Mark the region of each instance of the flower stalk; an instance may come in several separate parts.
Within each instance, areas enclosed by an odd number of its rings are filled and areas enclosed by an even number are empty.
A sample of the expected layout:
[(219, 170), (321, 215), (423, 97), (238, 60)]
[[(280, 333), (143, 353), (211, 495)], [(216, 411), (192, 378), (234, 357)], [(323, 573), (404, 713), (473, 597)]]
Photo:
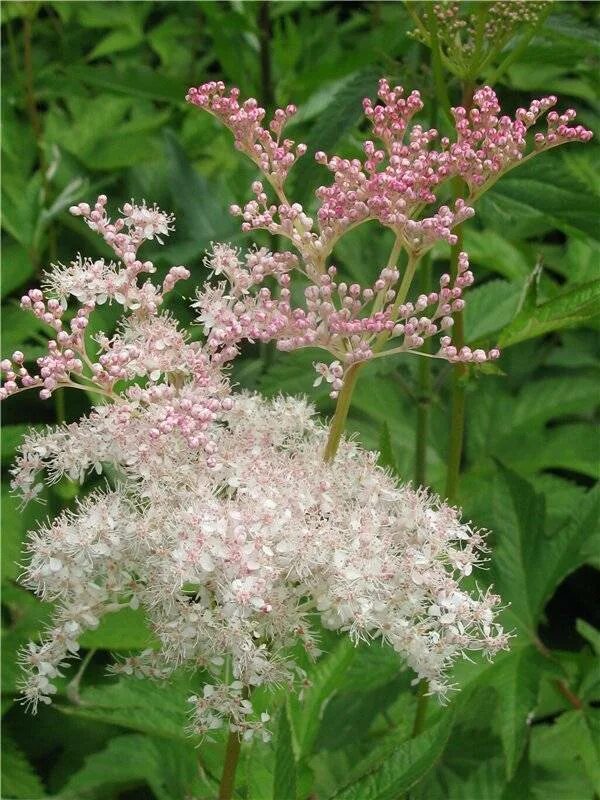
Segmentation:
[(241, 739), (238, 732), (230, 730), (227, 741), (222, 775), (219, 789), (218, 800), (230, 800), (233, 796), (237, 766), (241, 750)]

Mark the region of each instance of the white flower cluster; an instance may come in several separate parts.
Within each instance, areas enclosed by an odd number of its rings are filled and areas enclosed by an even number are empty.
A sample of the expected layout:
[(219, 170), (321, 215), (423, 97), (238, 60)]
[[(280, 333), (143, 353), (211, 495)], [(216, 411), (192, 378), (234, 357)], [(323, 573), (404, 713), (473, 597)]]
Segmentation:
[(467, 651), (481, 650), (490, 655), (506, 645), (506, 636), (494, 620), (495, 595), (488, 593), (471, 594), (460, 584), (480, 558), (482, 536), (459, 520), (458, 513), (435, 498), (398, 483), (376, 464), (376, 456), (352, 441), (343, 441), (333, 464), (322, 460), (327, 433), (304, 400), (237, 394), (230, 407), (209, 423), (211, 453), (191, 446), (180, 426), (174, 425), (166, 437), (145, 434), (153, 408), (131, 399), (95, 409), (88, 419), (26, 438), (15, 471), (15, 484), (30, 493), (40, 470), (52, 480), (65, 473), (80, 478), (110, 466), (113, 489), (92, 492), (76, 506), (29, 536), (30, 560), (23, 581), (41, 597), (56, 602), (56, 617), (41, 644), (31, 644), (22, 656), (27, 670), (22, 692), (29, 703), (50, 702), (54, 680), (68, 658), (77, 654), (79, 636), (85, 629), (94, 628), (104, 614), (129, 606), (143, 608), (160, 646), (124, 661), (116, 670), (164, 679), (178, 666), (209, 669), (215, 679), (200, 697), (191, 698), (194, 731), (205, 734), (227, 720), (247, 739), (268, 719), (254, 716), (247, 690), (256, 685), (292, 684), (304, 675), (291, 653), (299, 640), (312, 658), (319, 655), (314, 621), (346, 633), (355, 641), (380, 639), (392, 646), (418, 675), (429, 680), (432, 692), (445, 693), (444, 674), (452, 661)]

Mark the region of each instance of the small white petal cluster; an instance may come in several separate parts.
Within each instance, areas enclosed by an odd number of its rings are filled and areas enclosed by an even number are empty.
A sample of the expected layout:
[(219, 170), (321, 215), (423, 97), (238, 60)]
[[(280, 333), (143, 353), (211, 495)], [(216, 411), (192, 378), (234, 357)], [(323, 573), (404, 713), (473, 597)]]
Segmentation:
[[(26, 438), (15, 472), (15, 485), (30, 494), (40, 471), (53, 480), (65, 473), (80, 480), (110, 466), (112, 488), (92, 490), (73, 511), (65, 512), (28, 537), (30, 560), (23, 581), (41, 597), (56, 603), (57, 613), (44, 639), (22, 653), (26, 671), (22, 694), (31, 705), (50, 701), (54, 681), (69, 658), (77, 654), (80, 633), (96, 626), (105, 614), (127, 606), (142, 608), (160, 645), (119, 663), (115, 670), (161, 679), (183, 664), (194, 670), (204, 668), (214, 675), (201, 695), (190, 698), (194, 731), (204, 735), (228, 720), (247, 739), (269, 719), (254, 715), (248, 690), (258, 685), (293, 684), (304, 676), (293, 655), (299, 641), (312, 658), (319, 655), (315, 621), (349, 635), (354, 641), (378, 639), (390, 645), (419, 676), (429, 680), (432, 691), (445, 694), (447, 669), (461, 654), (478, 649), (489, 655), (506, 646), (506, 636), (494, 620), (495, 595), (469, 591), (461, 585), (481, 556), (482, 535), (460, 521), (457, 510), (397, 482), (376, 464), (376, 455), (344, 440), (332, 465), (322, 459), (327, 432), (304, 400), (237, 394), (206, 424), (211, 448), (190, 446), (184, 423), (174, 424), (162, 435), (149, 435), (161, 405), (126, 397), (111, 406), (96, 407), (88, 419)], [(196, 399), (203, 389), (194, 382)], [(156, 318), (157, 332), (165, 319)]]

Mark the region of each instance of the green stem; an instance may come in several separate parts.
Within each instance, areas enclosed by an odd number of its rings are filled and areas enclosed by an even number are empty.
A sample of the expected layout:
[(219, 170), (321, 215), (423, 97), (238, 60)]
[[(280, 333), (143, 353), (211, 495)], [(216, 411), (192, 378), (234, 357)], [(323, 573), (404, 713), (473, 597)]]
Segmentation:
[[(323, 457), (326, 463), (332, 462), (336, 455), (345, 426), (350, 406), (352, 394), (358, 379), (359, 372), (366, 362), (360, 362), (353, 365), (347, 370), (343, 386), (338, 396), (336, 407), (329, 431), (329, 434)], [(396, 306), (403, 302), (410, 286), (417, 261), (410, 258), (396, 299)], [(388, 268), (396, 265), (402, 249), (402, 239), (397, 235), (387, 263)]]
[[(450, 428), (445, 494), (449, 504), (456, 502), (458, 492), (463, 446), (465, 410), (465, 380), (467, 369), (464, 364), (455, 364), (453, 368), (452, 376)], [(454, 314), (453, 343), (459, 351), (464, 344), (464, 323), (462, 311)], [(457, 234), (458, 240), (452, 249), (452, 261), (451, 268), (452, 278), (456, 277), (458, 269), (458, 258), (462, 248), (462, 231), (458, 230)]]
[[(417, 486), (426, 486), (426, 462), (429, 421), (429, 415), (431, 403), (431, 359), (423, 358), (419, 360), (417, 403), (417, 421), (415, 451), (415, 482)], [(426, 294), (431, 284), (431, 259), (427, 258), (422, 269), (421, 292)], [(431, 342), (427, 339), (423, 347), (424, 352), (429, 352)]]
[(342, 434), (344, 430), (350, 405), (351, 399), (358, 377), (360, 369), (366, 362), (360, 362), (351, 366), (348, 370), (345, 377), (344, 384), (339, 394), (334, 415), (330, 426), (328, 438), (324, 452), (324, 461), (328, 463), (332, 462), (337, 452)]
[(230, 731), (227, 742), (224, 765), (219, 789), (218, 800), (231, 800), (234, 791), (235, 781), (235, 776), (241, 750), (241, 739), (237, 732)]
[(64, 389), (57, 389), (54, 393), (55, 411), (56, 419), (57, 423), (62, 424), (65, 422), (66, 417), (65, 402)]
[[(467, 373), (467, 367), (463, 364), (457, 364), (453, 366), (452, 379), (449, 444), (445, 493), (448, 502), (452, 504), (456, 502), (459, 487), (460, 471), (463, 449), (466, 393), (465, 394), (465, 381)], [(459, 351), (464, 345), (464, 321), (462, 311), (454, 314), (453, 339), (453, 344)], [(452, 248), (451, 263), (451, 275), (453, 280), (457, 278), (459, 255), (463, 246), (463, 239), (462, 226), (456, 228), (457, 242)], [(463, 87), (462, 105), (468, 112), (471, 106), (472, 100), (473, 86), (470, 82), (466, 82)], [(455, 188), (455, 196), (460, 196), (460, 184)]]
[(451, 105), (447, 89), (447, 81), (444, 75), (442, 64), (438, 32), (437, 20), (434, 9), (433, 4), (430, 4), (427, 10), (429, 28), (431, 39), (431, 60), (435, 84), (436, 96), (440, 110), (447, 116), (449, 120), (452, 120), (450, 109)]

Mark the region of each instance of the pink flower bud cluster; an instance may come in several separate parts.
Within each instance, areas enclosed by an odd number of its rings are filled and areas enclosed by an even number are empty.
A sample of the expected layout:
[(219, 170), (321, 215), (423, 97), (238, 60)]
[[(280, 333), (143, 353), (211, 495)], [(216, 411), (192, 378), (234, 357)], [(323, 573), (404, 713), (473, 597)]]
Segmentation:
[[(242, 206), (231, 206), (231, 212), (242, 217), (242, 231), (261, 229), (289, 238), (309, 267), (324, 272), (324, 263), (337, 241), (346, 231), (368, 220), (375, 220), (394, 230), (408, 252), (421, 255), (439, 241), (455, 244), (454, 228), (474, 213), (471, 203), (486, 184), (521, 161), (528, 146), (527, 131), (557, 101), (553, 96), (533, 101), (528, 109), (518, 109), (515, 120), (501, 113), (495, 92), (486, 86), (474, 94), (474, 108), (469, 112), (461, 106), (453, 109), (456, 125), (456, 141), (442, 138), (439, 150), (433, 146), (438, 134), (434, 129), (426, 130), (419, 124), (410, 125), (412, 118), (424, 108), (419, 92), (415, 91), (405, 98), (402, 86), (391, 88), (386, 79), (379, 81), (378, 104), (366, 97), (363, 107), (381, 147), (369, 140), (364, 142), (365, 159), (348, 159), (318, 151), (314, 158), (333, 173), (333, 183), (316, 189), (318, 204), (315, 220), (300, 204), (289, 201), (284, 193), (284, 181), (295, 159), (291, 140), (285, 140), (283, 149), (276, 147), (271, 134), (259, 125), (265, 114), (253, 97), (239, 104), (239, 90), (233, 89), (227, 94), (223, 83), (210, 83), (188, 92), (188, 101), (211, 112), (233, 131), (237, 146), (254, 160), (276, 191), (277, 202), (271, 202), (260, 180), (251, 185), (255, 198)], [(535, 135), (534, 150), (541, 150), (569, 141), (587, 141), (592, 134), (581, 126), (569, 127), (575, 113), (571, 109), (561, 116), (549, 115), (547, 133)], [(457, 199), (454, 209), (438, 204), (438, 193), (442, 184), (452, 177), (461, 177), (470, 190), (466, 197)], [(278, 111), (270, 129), (278, 133), (292, 111)], [(274, 165), (279, 157), (285, 160), (285, 169)], [(295, 156), (305, 151), (300, 145)]]
[[(439, 291), (421, 295), (413, 302), (398, 302), (399, 269), (385, 267), (371, 287), (339, 281), (336, 268), (332, 266), (304, 289), (304, 306), (294, 306), (290, 287), (293, 262), (284, 252), (283, 268), (275, 269), (276, 258), (264, 249), (248, 253), (243, 264), (238, 250), (222, 244), (214, 246), (205, 263), (213, 272), (224, 275), (232, 282), (230, 294), (222, 281), (216, 286), (205, 284), (198, 293), (195, 305), (214, 363), (224, 363), (237, 355), (239, 343), (244, 340), (263, 342), (274, 340), (279, 350), (290, 351), (306, 347), (319, 347), (329, 352), (335, 359), (330, 373), (323, 363), (317, 366), (318, 375), (332, 385), (331, 397), (335, 398), (343, 384), (343, 374), (349, 366), (387, 352), (379, 347), (383, 339), (393, 353), (418, 351), (427, 339), (449, 330), (453, 324), (453, 315), (464, 308), (463, 292), (474, 280), (466, 253), (460, 253), (457, 276), (453, 284), (448, 274), (441, 275)], [(442, 335), (437, 356), (450, 361), (479, 364), (499, 356), (497, 348), (488, 351), (464, 347), (457, 351), (448, 335)], [(253, 294), (249, 291), (261, 274), (275, 274), (280, 288), (277, 297), (265, 286)]]
[(269, 400), (240, 393), (222, 418), (225, 424), (210, 423), (215, 458), (209, 469), (201, 452), (190, 447), (181, 428), (175, 425), (167, 436), (152, 438), (146, 432), (154, 422), (154, 404), (100, 406), (77, 423), (27, 435), (14, 472), (15, 486), (28, 494), (40, 477), (52, 482), (65, 473), (78, 479), (109, 467), (117, 479), (112, 490), (93, 493), (29, 535), (25, 584), (56, 609), (44, 638), (22, 651), (24, 701), (33, 706), (51, 701), (57, 678), (78, 652), (81, 633), (96, 627), (105, 615), (127, 607), (143, 609), (159, 645), (123, 660), (112, 671), (165, 679), (181, 664), (195, 670), (202, 666), (213, 675), (203, 692), (190, 698), (191, 730), (205, 736), (229, 719), (245, 738), (261, 732), (269, 716), (256, 714), (244, 690), (251, 686), (304, 683), (305, 675), (295, 657), (299, 643), (312, 659), (320, 653), (314, 621), (349, 635), (354, 642), (376, 639), (391, 646), (420, 677), (429, 679), (432, 691), (444, 695), (449, 688), (444, 677), (453, 660), (476, 650), (490, 656), (507, 645), (507, 637), (494, 619), (498, 598), (488, 592), (468, 591), (463, 582), (481, 560), (482, 534), (460, 522), (457, 510), (397, 482), (376, 464), (377, 455), (361, 449), (355, 441), (343, 441), (336, 462), (325, 465), (321, 456), (328, 433), (304, 401), (292, 398)]
[[(457, 278), (453, 286), (445, 274), (439, 290), (407, 303), (407, 291), (393, 258), (373, 286), (347, 285), (326, 262), (339, 238), (361, 223), (374, 219), (394, 231), (398, 248), (405, 251), (412, 266), (438, 242), (457, 244), (456, 227), (475, 214), (471, 203), (508, 170), (536, 152), (569, 141), (587, 141), (592, 134), (580, 126), (569, 127), (575, 112), (548, 113), (548, 132), (536, 134), (531, 149), (527, 133), (556, 102), (554, 96), (532, 101), (528, 109), (518, 109), (514, 119), (502, 114), (497, 96), (489, 86), (475, 91), (472, 108), (454, 107), (456, 139), (442, 138), (438, 150), (434, 146), (438, 133), (411, 122), (424, 106), (417, 90), (405, 97), (403, 89), (380, 80), (377, 104), (367, 97), (362, 105), (379, 143), (364, 141), (365, 160), (315, 153), (315, 159), (333, 174), (332, 184), (316, 189), (318, 205), (314, 219), (300, 204), (287, 200), (282, 182), (274, 182), (272, 166), (260, 167), (276, 191), (277, 201), (272, 203), (261, 180), (252, 182), (255, 199), (230, 210), (241, 217), (243, 232), (263, 229), (288, 239), (301, 256), (295, 263), (291, 254), (284, 252), (285, 266), (270, 266), (277, 256), (260, 251), (253, 256), (259, 266), (241, 263), (238, 252), (224, 246), (207, 258), (214, 275), (224, 275), (231, 286), (202, 287), (196, 303), (213, 358), (223, 363), (235, 357), (240, 340), (261, 341), (275, 340), (282, 351), (314, 346), (328, 350), (334, 359), (335, 370), (391, 352), (417, 351), (429, 337), (448, 330), (453, 325), (453, 314), (464, 308), (463, 291), (473, 280), (466, 253), (461, 254)], [(233, 130), (238, 147), (260, 164), (254, 142), (271, 137), (259, 125), (265, 113), (253, 99), (240, 103), (238, 89), (228, 94), (221, 83), (190, 90), (187, 100), (212, 112)], [(456, 347), (446, 333), (436, 356), (455, 362), (478, 364), (499, 357), (499, 351)], [(437, 202), (442, 185), (453, 176), (466, 185), (466, 196), (455, 200), (453, 208)], [(292, 303), (294, 270), (309, 278), (302, 307)], [(318, 365), (318, 375), (328, 377), (335, 398), (344, 379)], [(275, 276), (279, 284), (279, 297), (260, 285), (260, 274)], [(402, 337), (397, 347), (387, 347), (396, 337)]]
[[(457, 142), (451, 145), (448, 139), (442, 139), (443, 146), (448, 147), (457, 172), (474, 192), (522, 160), (528, 145), (527, 132), (558, 101), (554, 95), (532, 101), (528, 109), (518, 108), (514, 120), (505, 115), (500, 116), (501, 110), (496, 94), (489, 86), (474, 92), (473, 107), (469, 112), (463, 107), (452, 108), (457, 133)], [(582, 126), (571, 127), (567, 124), (575, 118), (575, 111), (571, 109), (560, 115), (551, 111), (547, 116), (548, 133), (537, 133), (534, 138), (535, 150), (547, 149), (570, 141), (588, 142), (593, 133)]]
[(0, 400), (19, 391), (35, 387), (41, 388), (39, 394), (42, 399), (48, 399), (56, 388), (62, 385), (72, 385), (72, 376), (80, 376), (83, 372), (84, 334), (88, 324), (93, 305), (82, 305), (65, 328), (62, 318), (65, 312), (65, 306), (56, 298), (46, 298), (40, 289), (32, 289), (21, 300), (21, 307), (32, 312), (56, 333), (55, 337), (48, 340), (48, 354), (37, 359), (38, 373), (31, 374), (24, 363), (26, 357), (19, 351), (14, 352), (11, 359), (5, 359), (0, 362), (0, 369), (4, 374), (4, 383), (0, 390)]
[(265, 111), (254, 98), (239, 102), (239, 89), (233, 88), (227, 93), (225, 83), (212, 81), (195, 88), (190, 88), (186, 96), (187, 101), (210, 112), (228, 127), (234, 135), (236, 147), (248, 154), (276, 187), (281, 187), (296, 160), (306, 152), (306, 144), (295, 144), (294, 140), (281, 138), (285, 124), (296, 112), (296, 107), (290, 104), (284, 109), (277, 109), (266, 130), (261, 124), (265, 116)]

